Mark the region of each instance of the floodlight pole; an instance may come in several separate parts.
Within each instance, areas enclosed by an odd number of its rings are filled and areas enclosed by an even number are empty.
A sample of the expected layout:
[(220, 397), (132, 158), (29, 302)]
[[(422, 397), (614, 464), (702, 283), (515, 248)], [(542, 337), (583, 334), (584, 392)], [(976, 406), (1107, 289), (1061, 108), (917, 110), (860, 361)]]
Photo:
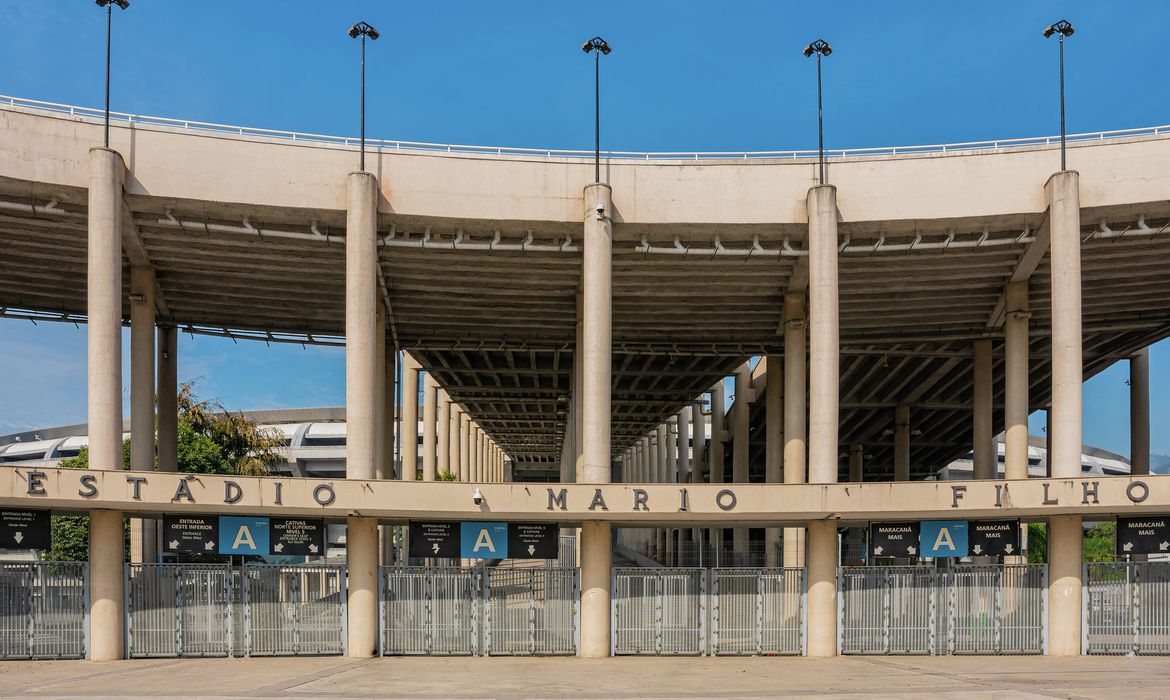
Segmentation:
[(365, 172), (365, 166), (365, 65), (366, 43), (366, 32), (361, 33), (361, 67), (360, 96), (360, 147), (359, 170)]
[(105, 99), (104, 122), (104, 147), (108, 149), (110, 140), (110, 111), (111, 41), (112, 9), (113, 2), (106, 2), (107, 16), (107, 24), (105, 74)]
[(1059, 71), (1060, 93), (1060, 129), (1061, 151), (1061, 172), (1067, 170), (1066, 155), (1066, 128), (1065, 105), (1064, 61), (1064, 52), (1063, 48), (1065, 35), (1063, 31), (1059, 31)]
[(599, 83), (599, 64), (601, 51), (599, 49), (594, 51), (595, 59), (595, 182), (600, 182), (599, 150), (600, 148), (600, 138)]
[(823, 112), (822, 89), (822, 80), (821, 65), (822, 53), (817, 50), (818, 103), (818, 137), (819, 171), (818, 184), (824, 184), (825, 176), (824, 144), (823, 137)]

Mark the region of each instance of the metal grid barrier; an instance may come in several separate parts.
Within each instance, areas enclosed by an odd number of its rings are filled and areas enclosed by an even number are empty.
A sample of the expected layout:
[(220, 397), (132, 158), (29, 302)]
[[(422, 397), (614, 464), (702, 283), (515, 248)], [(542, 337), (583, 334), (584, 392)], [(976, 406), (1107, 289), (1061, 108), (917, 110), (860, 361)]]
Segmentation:
[(492, 568), (485, 575), (484, 609), (485, 651), (491, 655), (574, 655), (577, 651), (577, 605), (579, 586), (577, 569), (567, 568)]
[(1045, 644), (1047, 571), (1045, 565), (1011, 565), (1002, 567), (966, 566), (944, 569), (921, 567), (850, 567), (842, 570), (839, 580), (839, 648), (843, 654), (1042, 654)]
[(711, 638), (710, 653), (717, 655), (769, 655), (801, 653), (804, 603), (804, 578), (802, 569), (765, 568), (761, 569), (712, 569), (711, 602)]
[(29, 562), (0, 564), (0, 659), (53, 659), (84, 658), (87, 654), (88, 566), (83, 562)]
[(1083, 649), (1085, 654), (1116, 654), (1159, 655), (1170, 654), (1170, 563), (1162, 562), (1085, 563), (1083, 604), (1084, 608), (1084, 630)]
[(128, 655), (133, 658), (150, 657), (232, 656), (234, 649), (234, 637), (232, 633), (234, 588), (232, 569), (228, 565), (178, 564), (128, 564), (126, 570), (126, 602)]
[(258, 566), (248, 565), (241, 569), (243, 623), (240, 627), (246, 634), (242, 645), (248, 655), (340, 655), (345, 653), (346, 623), (346, 568), (337, 565), (276, 566), (268, 565)]
[(445, 567), (380, 567), (381, 651), (382, 655), (476, 655), (480, 648), (479, 602), (480, 572), (474, 568)]
[(616, 568), (614, 572), (612, 607), (612, 647), (614, 655), (701, 655), (707, 652), (706, 570), (694, 568)]

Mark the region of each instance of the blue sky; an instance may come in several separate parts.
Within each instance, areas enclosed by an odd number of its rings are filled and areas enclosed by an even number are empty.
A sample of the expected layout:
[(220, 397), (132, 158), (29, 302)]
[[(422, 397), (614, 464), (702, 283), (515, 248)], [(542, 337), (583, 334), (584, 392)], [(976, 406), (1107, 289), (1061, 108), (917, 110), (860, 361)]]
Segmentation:
[[(799, 53), (806, 43), (822, 35), (835, 49), (825, 63), (825, 133), (828, 148), (948, 142), (1055, 133), (1058, 129), (1056, 42), (1041, 37), (1043, 26), (1064, 16), (1078, 27), (1067, 46), (1069, 131), (1096, 131), (1170, 123), (1168, 97), (1150, 86), (1164, 85), (1170, 62), (1163, 36), (1170, 10), (1166, 0), (1026, 2), (694, 2), (606, 1), (571, 3), (534, 0), (428, 3), (282, 1), (210, 2), (134, 0), (128, 12), (115, 11), (112, 104), (114, 110), (303, 131), (356, 135), (358, 47), (344, 29), (363, 18), (383, 32), (368, 54), (368, 132), (371, 136), (441, 142), (586, 149), (592, 146), (592, 61), (578, 48), (584, 39), (601, 33), (615, 48), (602, 62), (603, 147), (634, 150), (766, 150), (816, 147), (815, 65)], [(103, 92), (104, 13), (87, 0), (0, 1), (0, 93), (99, 108)], [(201, 378), (201, 392), (237, 409), (342, 403), (344, 376), (341, 350), (241, 343), (183, 335), (180, 348), (180, 375)], [(85, 334), (72, 326), (0, 320), (0, 432), (85, 420)], [(1126, 367), (1122, 363), (1086, 385), (1085, 441), (1128, 455)], [(1170, 348), (1158, 346), (1153, 353), (1153, 451), (1170, 454), (1170, 408), (1155, 388), (1166, 385)]]

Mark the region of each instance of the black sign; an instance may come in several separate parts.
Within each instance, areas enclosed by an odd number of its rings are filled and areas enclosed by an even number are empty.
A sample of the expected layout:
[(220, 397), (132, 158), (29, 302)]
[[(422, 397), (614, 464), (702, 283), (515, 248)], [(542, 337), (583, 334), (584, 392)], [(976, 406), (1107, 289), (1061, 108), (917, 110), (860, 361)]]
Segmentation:
[(411, 522), (409, 526), (409, 556), (418, 558), (433, 557), (458, 558), (460, 554), (460, 524), (456, 522)]
[(306, 556), (323, 555), (325, 551), (325, 528), (323, 520), (317, 519), (285, 518), (270, 517), (269, 553), (275, 555), (287, 555)]
[(1154, 515), (1139, 517), (1118, 517), (1116, 525), (1116, 554), (1141, 554), (1170, 553), (1170, 517)]
[(559, 552), (559, 526), (555, 524), (539, 523), (509, 523), (508, 536), (508, 557), (515, 559), (557, 559)]
[(51, 546), (51, 521), (49, 511), (0, 511), (0, 548), (9, 549), (25, 549), (48, 550)]
[(969, 521), (968, 528), (968, 553), (972, 556), (1005, 556), (1020, 555), (1020, 522), (1016, 520), (998, 520), (996, 521)]
[(189, 553), (216, 554), (219, 540), (219, 518), (215, 516), (185, 515), (164, 515), (164, 551), (170, 553)]
[(872, 557), (896, 557), (903, 558), (919, 555), (919, 522), (914, 522), (884, 523), (871, 523), (869, 533), (869, 552)]

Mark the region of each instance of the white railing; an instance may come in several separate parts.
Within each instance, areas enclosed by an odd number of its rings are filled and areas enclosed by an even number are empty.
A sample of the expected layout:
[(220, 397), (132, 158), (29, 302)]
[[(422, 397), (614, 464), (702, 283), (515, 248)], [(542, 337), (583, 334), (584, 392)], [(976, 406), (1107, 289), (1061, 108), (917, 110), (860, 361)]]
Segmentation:
[[(194, 131), (345, 146), (358, 146), (359, 138), (249, 127), (115, 112), (110, 112), (111, 120), (133, 125), (154, 125)], [(1059, 143), (1059, 136), (1035, 137), (921, 145), (825, 150), (826, 157), (836, 159), (854, 157), (892, 155), (912, 155), (980, 150), (1000, 151)], [(549, 149), (452, 144), (376, 139), (366, 139), (367, 148), (374, 151), (399, 150), (556, 158), (593, 158), (593, 150)], [(667, 151), (653, 152), (631, 151), (604, 151), (603, 156), (608, 160), (654, 161), (659, 160), (732, 160), (817, 158), (817, 150), (789, 150), (785, 151)], [(79, 117), (99, 119), (104, 118), (104, 110), (0, 95), (0, 104)], [(1100, 141), (1107, 139), (1170, 134), (1170, 125), (1070, 134), (1065, 137), (1071, 142)]]

